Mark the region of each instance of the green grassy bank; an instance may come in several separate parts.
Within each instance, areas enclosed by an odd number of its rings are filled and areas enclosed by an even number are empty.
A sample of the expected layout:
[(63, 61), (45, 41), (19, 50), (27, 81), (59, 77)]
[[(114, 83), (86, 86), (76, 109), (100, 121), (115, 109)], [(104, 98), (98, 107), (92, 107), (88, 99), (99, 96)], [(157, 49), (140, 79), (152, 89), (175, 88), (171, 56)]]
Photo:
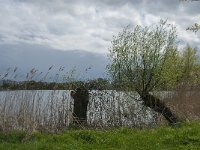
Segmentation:
[(162, 127), (151, 129), (130, 129), (124, 128), (108, 130), (68, 130), (61, 134), (34, 133), (30, 134), (25, 134), (24, 132), (0, 133), (0, 149), (4, 150), (11, 149), (9, 150), (17, 149), (22, 150), (20, 149), (28, 150), (34, 149), (49, 150), (58, 150), (62, 149), (73, 150), (85, 149), (88, 150), (101, 149), (116, 150), (114, 149), (129, 150), (165, 150), (178, 149), (182, 150), (186, 149), (195, 150), (200, 149), (200, 122), (193, 122), (191, 123), (184, 123), (177, 127), (172, 128), (170, 127)]

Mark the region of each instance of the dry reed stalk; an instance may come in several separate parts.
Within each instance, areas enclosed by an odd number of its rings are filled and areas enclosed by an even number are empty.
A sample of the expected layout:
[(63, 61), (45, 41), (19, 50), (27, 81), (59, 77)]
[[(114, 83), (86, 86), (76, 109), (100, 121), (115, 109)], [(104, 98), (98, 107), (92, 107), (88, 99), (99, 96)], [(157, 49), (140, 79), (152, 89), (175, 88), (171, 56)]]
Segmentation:
[(181, 119), (186, 120), (199, 120), (200, 118), (200, 91), (199, 87), (195, 87), (191, 89), (187, 90), (189, 89), (184, 87), (183, 88), (179, 88), (170, 99), (166, 100), (169, 106), (171, 106)]

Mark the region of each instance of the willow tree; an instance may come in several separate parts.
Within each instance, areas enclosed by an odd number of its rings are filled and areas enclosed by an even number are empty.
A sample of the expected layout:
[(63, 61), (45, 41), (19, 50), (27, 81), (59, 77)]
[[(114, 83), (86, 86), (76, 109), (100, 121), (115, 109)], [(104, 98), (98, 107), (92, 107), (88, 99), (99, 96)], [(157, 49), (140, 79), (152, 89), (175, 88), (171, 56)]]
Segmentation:
[(176, 44), (176, 36), (177, 38), (175, 27), (166, 23), (167, 22), (161, 20), (159, 24), (154, 25), (145, 27), (137, 26), (133, 29), (128, 27), (126, 28), (116, 36), (113, 39), (111, 48), (109, 56), (111, 60), (111, 64), (108, 66), (108, 70), (114, 82), (119, 84), (117, 85), (124, 89), (123, 90), (135, 91), (139, 94), (144, 105), (163, 115), (167, 120), (171, 124), (175, 124), (178, 120), (176, 116), (165, 103), (158, 98), (153, 95), (153, 91), (157, 90), (163, 84), (167, 84), (171, 85), (175, 84), (180, 72), (178, 68), (178, 54)]

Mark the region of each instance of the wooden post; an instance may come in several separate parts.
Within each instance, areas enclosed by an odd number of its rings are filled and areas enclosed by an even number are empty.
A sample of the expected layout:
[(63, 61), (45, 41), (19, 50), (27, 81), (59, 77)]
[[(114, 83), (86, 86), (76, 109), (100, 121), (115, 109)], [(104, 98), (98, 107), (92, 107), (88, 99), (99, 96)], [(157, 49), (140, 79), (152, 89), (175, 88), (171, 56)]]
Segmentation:
[(73, 117), (74, 117), (73, 119), (73, 123), (76, 124), (86, 124), (87, 122), (87, 107), (89, 100), (89, 94), (88, 90), (82, 87), (81, 88), (77, 88), (75, 91), (71, 91), (71, 95), (74, 100), (74, 104)]

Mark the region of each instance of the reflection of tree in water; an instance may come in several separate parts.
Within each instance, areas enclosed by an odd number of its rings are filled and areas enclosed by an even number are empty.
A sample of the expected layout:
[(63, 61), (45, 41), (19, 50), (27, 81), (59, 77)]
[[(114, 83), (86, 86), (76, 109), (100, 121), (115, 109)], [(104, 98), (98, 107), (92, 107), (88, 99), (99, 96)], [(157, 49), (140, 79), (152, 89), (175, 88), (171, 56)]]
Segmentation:
[(71, 91), (71, 95), (74, 100), (74, 108), (73, 112), (74, 118), (73, 122), (76, 123), (86, 123), (87, 121), (87, 107), (89, 100), (89, 93), (87, 89), (83, 88), (78, 88), (74, 91)]

